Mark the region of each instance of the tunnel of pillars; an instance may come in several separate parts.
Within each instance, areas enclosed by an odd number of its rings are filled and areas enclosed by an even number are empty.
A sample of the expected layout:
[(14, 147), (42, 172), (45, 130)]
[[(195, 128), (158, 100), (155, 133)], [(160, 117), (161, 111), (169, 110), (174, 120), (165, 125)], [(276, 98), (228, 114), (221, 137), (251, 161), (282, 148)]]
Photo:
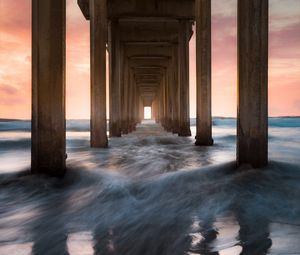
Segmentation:
[[(195, 25), (196, 49), (197, 115), (196, 120), (196, 145), (203, 146), (213, 145), (212, 130), (211, 101), (211, 0), (87, 0), (78, 0), (78, 4), (85, 18), (89, 21), (90, 27), (91, 89), (91, 147), (104, 148), (108, 146), (107, 128), (107, 116), (109, 119), (109, 133), (111, 137), (120, 137), (135, 130), (137, 125), (144, 117), (144, 107), (151, 107), (152, 117), (168, 131), (181, 136), (190, 136), (189, 93), (189, 42), (193, 34), (193, 25)], [(66, 169), (65, 122), (65, 92), (66, 0), (32, 0), (32, 172), (54, 175), (63, 175)], [(268, 0), (237, 0), (238, 20), (238, 85), (237, 138), (237, 165), (250, 164), (255, 167), (266, 166), (268, 159), (267, 139), (268, 37)], [(109, 116), (106, 115), (106, 62), (109, 62)], [(109, 59), (105, 58), (108, 50)]]

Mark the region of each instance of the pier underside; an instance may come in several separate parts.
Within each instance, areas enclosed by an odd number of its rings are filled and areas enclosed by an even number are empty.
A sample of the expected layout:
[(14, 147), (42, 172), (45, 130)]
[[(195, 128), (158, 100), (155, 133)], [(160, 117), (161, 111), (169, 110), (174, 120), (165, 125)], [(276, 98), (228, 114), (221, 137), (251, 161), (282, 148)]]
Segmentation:
[[(191, 137), (189, 105), (189, 42), (194, 32), (196, 37), (197, 123), (195, 144), (199, 146), (213, 146), (211, 103), (211, 0), (127, 0), (77, 0), (85, 18), (90, 21), (91, 75), (91, 147), (104, 148), (109, 146), (106, 123), (109, 117), (109, 137), (118, 137), (133, 132), (144, 117), (144, 107), (151, 107), (153, 119), (167, 131), (182, 137)], [(57, 175), (63, 175), (65, 171), (65, 16), (66, 7), (64, 1), (56, 0), (47, 0), (43, 1), (33, 0), (33, 84), (32, 171)], [(238, 0), (238, 114), (237, 165), (249, 164), (255, 167), (263, 167), (268, 163), (267, 132), (268, 30), (268, 0)], [(109, 62), (109, 98), (106, 98), (106, 66)], [(109, 100), (109, 116), (106, 116), (106, 100)], [(107, 50), (110, 59), (105, 59)]]

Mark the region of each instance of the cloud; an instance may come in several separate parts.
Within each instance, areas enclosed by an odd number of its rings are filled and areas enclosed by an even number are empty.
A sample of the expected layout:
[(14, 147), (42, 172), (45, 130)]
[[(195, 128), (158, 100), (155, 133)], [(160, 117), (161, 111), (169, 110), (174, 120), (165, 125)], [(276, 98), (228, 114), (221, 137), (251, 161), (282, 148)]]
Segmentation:
[(300, 99), (296, 101), (294, 105), (295, 105), (295, 107), (299, 112), (300, 110)]
[[(0, 93), (1, 117), (9, 117), (14, 118), (25, 117), (29, 119), (31, 112), (31, 0), (0, 0)], [(299, 103), (300, 91), (300, 45), (300, 0), (271, 0), (270, 5), (270, 76), (269, 80), (270, 110), (271, 115), (300, 115)], [(237, 30), (237, 0), (230, 0), (224, 1), (212, 0), (212, 33), (213, 53), (212, 57), (213, 71), (213, 114), (234, 116), (236, 112), (236, 98), (237, 42), (236, 38)], [(66, 71), (67, 89), (67, 117), (72, 118), (88, 118), (90, 109), (89, 98), (89, 84), (90, 80), (89, 71), (90, 60), (89, 55), (89, 22), (85, 20), (75, 0), (67, 0), (67, 67)], [(195, 96), (195, 62), (194, 41), (191, 41), (191, 94)], [(191, 99), (192, 106), (195, 110), (195, 99)]]
[(4, 84), (2, 85), (0, 85), (0, 94), (3, 95), (1, 94), (10, 95), (8, 96), (12, 95), (16, 95), (18, 93), (18, 89), (15, 88), (11, 86)]
[(278, 30), (274, 30), (270, 32), (270, 56), (276, 58), (300, 58), (300, 22), (296, 22), (296, 23), (291, 24), (282, 28)]

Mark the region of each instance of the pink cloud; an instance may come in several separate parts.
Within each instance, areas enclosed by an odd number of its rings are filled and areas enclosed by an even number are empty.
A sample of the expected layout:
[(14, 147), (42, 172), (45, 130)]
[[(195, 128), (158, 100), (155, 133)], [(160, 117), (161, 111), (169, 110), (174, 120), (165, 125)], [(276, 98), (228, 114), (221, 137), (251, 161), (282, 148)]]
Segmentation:
[[(30, 118), (31, 112), (31, 0), (0, 0), (0, 7), (0, 110), (0, 117), (23, 118)], [(271, 28), (270, 33), (270, 51), (269, 106), (271, 115), (300, 115), (299, 103), (300, 93), (299, 89), (300, 85), (300, 69), (299, 65), (300, 59), (300, 35), (299, 0), (289, 0), (289, 8), (281, 1), (273, 1), (270, 5)], [(213, 50), (212, 60), (213, 68), (213, 115), (219, 115), (236, 116), (236, 74), (237, 64), (236, 57), (237, 53), (236, 30), (236, 0), (225, 1), (213, 0), (212, 36)], [(89, 71), (89, 22), (85, 20), (75, 0), (67, 0), (67, 98), (67, 117), (72, 118), (88, 118), (90, 106), (89, 84), (90, 80)], [(195, 47), (193, 39), (191, 43), (191, 114), (195, 115)], [(291, 3), (296, 3), (293, 8)]]
[(15, 88), (5, 84), (1, 85), (0, 86), (0, 94), (3, 95), (1, 94), (10, 95), (16, 95), (18, 92), (19, 91)]

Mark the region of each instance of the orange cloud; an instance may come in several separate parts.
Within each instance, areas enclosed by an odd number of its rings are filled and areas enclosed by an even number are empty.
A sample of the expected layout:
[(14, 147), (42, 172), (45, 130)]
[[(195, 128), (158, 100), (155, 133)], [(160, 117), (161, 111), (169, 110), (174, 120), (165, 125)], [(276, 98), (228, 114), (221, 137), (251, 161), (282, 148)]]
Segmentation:
[[(30, 118), (31, 112), (31, 0), (0, 0), (0, 117), (11, 118)], [(271, 115), (300, 115), (300, 19), (300, 0), (288, 0), (284, 1), (274, 0), (270, 2), (270, 53), (269, 86), (269, 107)], [(237, 47), (236, 38), (236, 0), (229, 0), (225, 1), (213, 0), (212, 10), (213, 14), (212, 27), (213, 47), (212, 62), (213, 66), (212, 89), (213, 115), (230, 116), (236, 116), (236, 83), (237, 71), (236, 51)], [(89, 24), (83, 17), (75, 1), (67, 0), (67, 55), (66, 78), (67, 84), (67, 118), (89, 118), (90, 105), (89, 72)], [(190, 69), (191, 115), (195, 117), (195, 46), (193, 38), (190, 44)]]

